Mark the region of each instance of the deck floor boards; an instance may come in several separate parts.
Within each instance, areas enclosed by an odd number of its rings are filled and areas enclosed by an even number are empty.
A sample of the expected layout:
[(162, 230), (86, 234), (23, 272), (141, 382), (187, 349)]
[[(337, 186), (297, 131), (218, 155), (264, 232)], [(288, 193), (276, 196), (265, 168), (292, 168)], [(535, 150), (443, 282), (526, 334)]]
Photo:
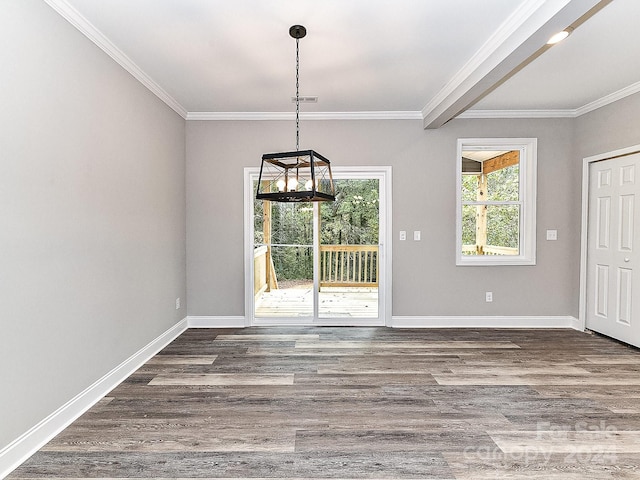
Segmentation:
[[(319, 315), (323, 318), (378, 318), (378, 293), (377, 288), (355, 287), (323, 287), (319, 293), (318, 301)], [(284, 288), (261, 293), (255, 301), (255, 316), (263, 318), (275, 317), (280, 318), (290, 317), (295, 318), (313, 316), (313, 285), (307, 285), (306, 287)]]
[(380, 328), (298, 327), (259, 327), (243, 329), (189, 329), (13, 472), (8, 479), (411, 479), (467, 480), (500, 479), (640, 479), (640, 352), (608, 339), (571, 330), (450, 329), (409, 330)]

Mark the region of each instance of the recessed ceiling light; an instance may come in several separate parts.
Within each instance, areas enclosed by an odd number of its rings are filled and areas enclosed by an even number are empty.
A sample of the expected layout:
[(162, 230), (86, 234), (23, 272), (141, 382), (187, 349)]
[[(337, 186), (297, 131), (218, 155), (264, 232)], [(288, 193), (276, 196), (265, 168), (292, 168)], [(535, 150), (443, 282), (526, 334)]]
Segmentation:
[(558, 43), (565, 39), (572, 33), (573, 29), (569, 27), (569, 28), (566, 29), (555, 34), (547, 41), (547, 45), (553, 45)]

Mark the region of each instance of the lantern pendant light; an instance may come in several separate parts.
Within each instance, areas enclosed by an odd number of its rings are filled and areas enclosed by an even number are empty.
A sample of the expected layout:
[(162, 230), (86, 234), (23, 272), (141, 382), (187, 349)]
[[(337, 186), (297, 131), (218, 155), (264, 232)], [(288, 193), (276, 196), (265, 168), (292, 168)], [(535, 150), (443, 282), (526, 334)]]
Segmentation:
[(335, 201), (335, 193), (330, 164), (329, 160), (314, 150), (300, 150), (299, 145), (299, 40), (307, 35), (305, 27), (300, 25), (293, 25), (289, 31), (290, 36), (296, 40), (296, 151), (263, 154), (256, 196), (257, 199), (281, 202), (308, 202)]

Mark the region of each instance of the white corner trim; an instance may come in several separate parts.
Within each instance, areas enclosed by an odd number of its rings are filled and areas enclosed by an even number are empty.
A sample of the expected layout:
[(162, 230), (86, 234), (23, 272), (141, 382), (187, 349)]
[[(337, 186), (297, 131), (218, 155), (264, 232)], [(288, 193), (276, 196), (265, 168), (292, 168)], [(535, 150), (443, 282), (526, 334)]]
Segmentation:
[(163, 348), (171, 342), (187, 329), (187, 319), (185, 318), (169, 329), (77, 395), (8, 445), (0, 451), (0, 478), (3, 478), (25, 461), (38, 450), (79, 417)]
[[(422, 114), (418, 111), (363, 111), (359, 112), (306, 112), (300, 113), (300, 118), (304, 120), (422, 120)], [(291, 112), (188, 112), (185, 120), (192, 121), (287, 121), (295, 120), (295, 113)]]
[(470, 109), (460, 114), (455, 118), (464, 119), (488, 119), (523, 118), (576, 118), (627, 97), (640, 92), (640, 82), (637, 82), (576, 109), (518, 110), (482, 110)]
[(187, 316), (187, 322), (188, 328), (243, 328), (247, 326), (245, 316)]
[(571, 316), (392, 316), (392, 328), (565, 328), (580, 329), (578, 319)]
[(576, 109), (576, 117), (580, 116), (610, 104), (634, 94), (640, 92), (640, 81), (635, 83), (603, 97)]
[(576, 118), (576, 110), (569, 109), (545, 110), (472, 110), (474, 109), (463, 112), (455, 118), (464, 119), (491, 119), (520, 118)]
[(108, 55), (161, 100), (181, 116), (186, 119), (187, 115), (187, 110), (150, 77), (122, 51), (114, 44), (98, 29), (65, 0), (43, 0), (53, 9)]
[[(285, 112), (188, 112), (186, 116), (186, 121), (276, 121), (295, 120), (295, 113)], [(304, 118), (302, 114), (299, 117)]]
[(359, 112), (308, 112), (305, 114), (301, 114), (301, 119), (316, 120), (422, 120), (423, 118), (421, 111), (361, 111)]

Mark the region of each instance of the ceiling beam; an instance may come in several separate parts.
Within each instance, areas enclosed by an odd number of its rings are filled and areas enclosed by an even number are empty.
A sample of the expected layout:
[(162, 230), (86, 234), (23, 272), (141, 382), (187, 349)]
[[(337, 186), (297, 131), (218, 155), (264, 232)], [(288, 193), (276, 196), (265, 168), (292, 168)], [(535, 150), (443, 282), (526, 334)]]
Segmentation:
[(515, 150), (484, 161), (482, 165), (482, 173), (488, 174), (493, 172), (519, 163), (519, 156), (520, 152), (517, 150)]
[(545, 43), (553, 34), (570, 26), (574, 28), (613, 0), (527, 0), (517, 9), (462, 68), (422, 110), (423, 122), (426, 129), (438, 128), (471, 106), (549, 48)]

